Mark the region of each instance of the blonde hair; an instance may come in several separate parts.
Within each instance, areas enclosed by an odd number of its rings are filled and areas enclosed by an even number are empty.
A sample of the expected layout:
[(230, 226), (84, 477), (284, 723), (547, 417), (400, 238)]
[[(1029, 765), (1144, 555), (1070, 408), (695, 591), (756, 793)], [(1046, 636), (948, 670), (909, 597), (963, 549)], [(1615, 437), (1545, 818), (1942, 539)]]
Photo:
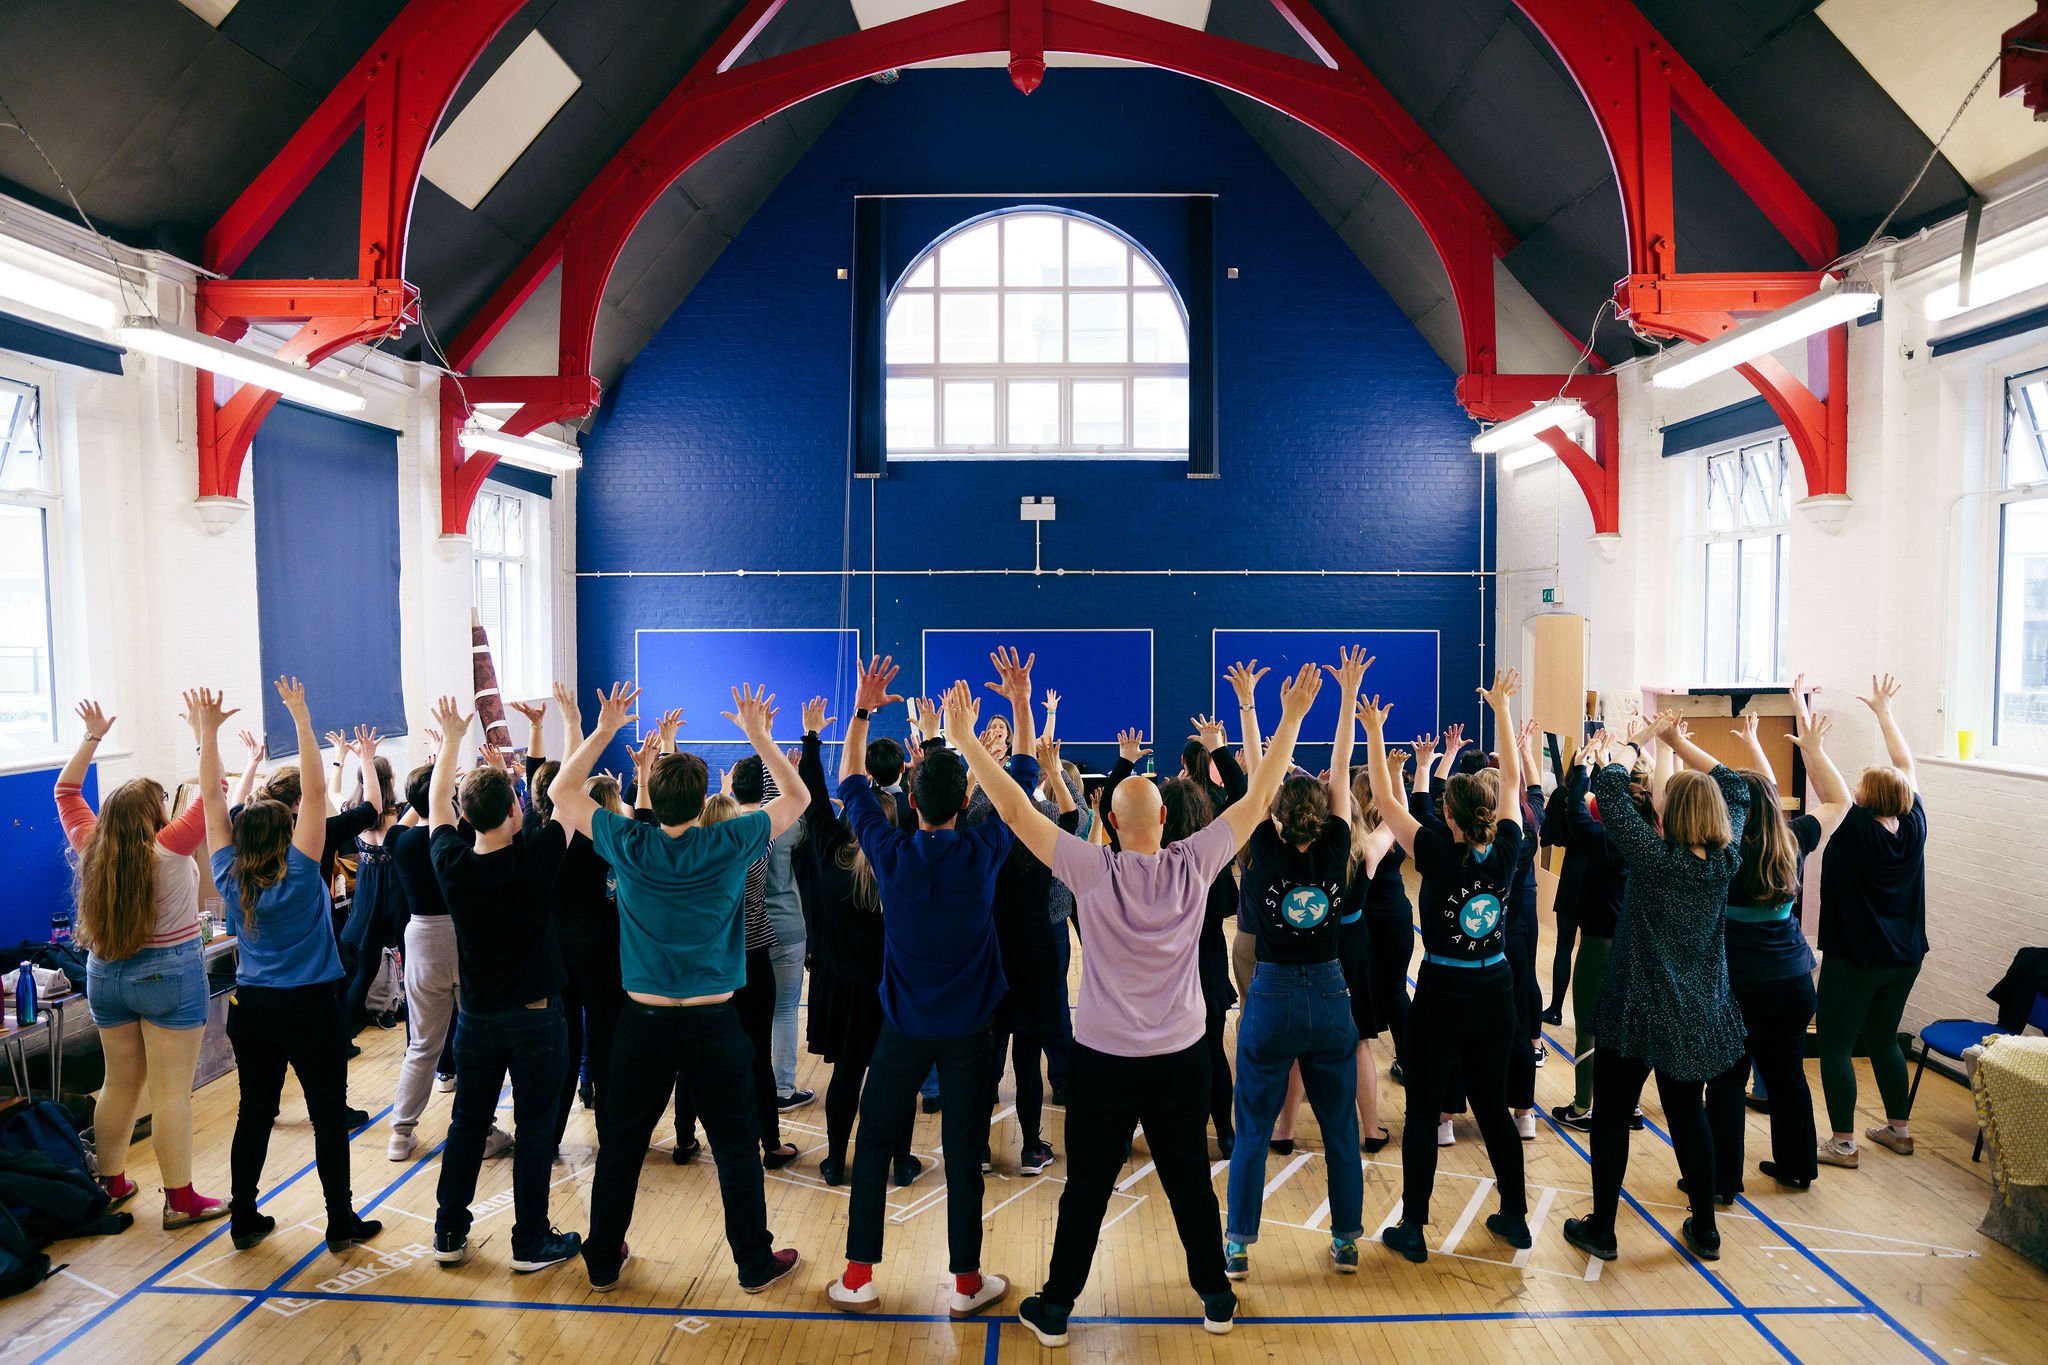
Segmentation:
[(620, 784), (617, 778), (600, 774), (589, 778), (586, 783), (586, 794), (600, 807), (618, 815), (630, 818), (630, 812), (624, 804)]
[[(852, 898), (855, 905), (864, 910), (877, 913), (881, 908), (878, 881), (872, 867), (856, 839), (849, 839), (841, 843), (834, 856), (835, 866), (849, 874), (852, 882)], [(876, 790), (873, 795), (886, 821), (893, 826), (896, 818), (895, 798), (889, 793)]]
[(1351, 789), (1354, 811), (1351, 827), (1350, 850), (1346, 876), (1354, 875), (1364, 858), (1368, 836), (1382, 825), (1382, 815), (1372, 799), (1369, 770), (1360, 767), (1351, 778)]
[(738, 801), (731, 794), (719, 793), (705, 798), (699, 820), (700, 825), (708, 827), (735, 818), (741, 813)]
[(103, 801), (92, 833), (82, 850), (77, 872), (80, 941), (104, 961), (128, 959), (144, 947), (154, 925), (158, 845), (157, 836), (164, 825), (165, 790), (154, 780), (139, 777), (123, 784)]
[(1873, 815), (1883, 818), (1899, 818), (1911, 813), (1914, 797), (1912, 785), (1898, 768), (1886, 764), (1866, 768), (1860, 776), (1854, 798), (1855, 804), (1868, 808)]
[(1708, 774), (1685, 770), (1673, 774), (1665, 784), (1663, 832), (1666, 839), (1683, 847), (1703, 846), (1712, 852), (1733, 843), (1733, 832), (1727, 805), (1718, 785)]
[(1497, 811), (1499, 774), (1493, 768), (1474, 773), (1454, 774), (1448, 781), (1443, 800), (1446, 821), (1463, 835), (1466, 842), (1477, 847), (1490, 846), (1494, 840)]

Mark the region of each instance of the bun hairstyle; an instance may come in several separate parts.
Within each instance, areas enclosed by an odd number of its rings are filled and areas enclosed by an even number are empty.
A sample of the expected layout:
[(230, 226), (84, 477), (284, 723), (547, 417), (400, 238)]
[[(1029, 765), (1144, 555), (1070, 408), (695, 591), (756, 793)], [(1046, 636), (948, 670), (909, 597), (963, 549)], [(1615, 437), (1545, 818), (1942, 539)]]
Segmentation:
[(1284, 779), (1269, 811), (1276, 822), (1283, 842), (1293, 845), (1305, 845), (1317, 839), (1329, 814), (1328, 793), (1321, 782), (1306, 774), (1295, 774)]
[(1207, 827), (1215, 817), (1214, 808), (1204, 785), (1191, 777), (1183, 775), (1161, 784), (1160, 791), (1166, 814), (1161, 841), (1163, 847), (1187, 838)]
[(289, 809), (298, 806), (302, 796), (301, 772), (297, 766), (284, 766), (275, 770), (259, 790), (260, 798), (280, 803)]
[(1487, 769), (1478, 772), (1454, 774), (1448, 781), (1443, 800), (1446, 820), (1462, 833), (1470, 846), (1485, 847), (1494, 842), (1497, 814), (1498, 774), (1496, 770)]
[(140, 778), (125, 782), (101, 803), (95, 827), (81, 854), (77, 870), (76, 898), (79, 910), (79, 939), (103, 960), (126, 960), (144, 947), (154, 924), (158, 846), (156, 839), (164, 825), (165, 791), (154, 779)]
[(1912, 786), (1898, 768), (1886, 765), (1869, 767), (1860, 775), (1853, 803), (1866, 807), (1872, 814), (1881, 818), (1899, 818), (1911, 813), (1914, 797)]
[(243, 933), (253, 941), (258, 936), (257, 905), (264, 891), (284, 880), (294, 834), (294, 817), (289, 805), (261, 796), (245, 806), (239, 818), (234, 821), (231, 834)]
[(1682, 847), (1702, 846), (1711, 851), (1723, 848), (1733, 842), (1732, 826), (1726, 802), (1716, 782), (1708, 774), (1685, 770), (1673, 774), (1665, 786), (1663, 833), (1667, 840)]
[(1751, 797), (1741, 845), (1741, 864), (1731, 889), (1732, 903), (1755, 906), (1778, 905), (1792, 898), (1797, 890), (1797, 849), (1775, 789), (1761, 774), (1748, 770), (1738, 770), (1736, 775), (1746, 783)]

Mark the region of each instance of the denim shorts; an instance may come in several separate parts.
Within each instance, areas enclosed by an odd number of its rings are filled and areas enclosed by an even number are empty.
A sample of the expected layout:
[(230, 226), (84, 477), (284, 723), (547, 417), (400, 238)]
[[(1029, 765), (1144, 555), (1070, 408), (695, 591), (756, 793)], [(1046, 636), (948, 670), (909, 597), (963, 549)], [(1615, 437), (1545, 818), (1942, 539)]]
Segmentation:
[(170, 1031), (203, 1028), (208, 1020), (209, 999), (202, 944), (196, 939), (167, 947), (146, 948), (126, 959), (109, 962), (92, 953), (88, 960), (88, 1002), (95, 1025), (104, 1029), (144, 1021)]

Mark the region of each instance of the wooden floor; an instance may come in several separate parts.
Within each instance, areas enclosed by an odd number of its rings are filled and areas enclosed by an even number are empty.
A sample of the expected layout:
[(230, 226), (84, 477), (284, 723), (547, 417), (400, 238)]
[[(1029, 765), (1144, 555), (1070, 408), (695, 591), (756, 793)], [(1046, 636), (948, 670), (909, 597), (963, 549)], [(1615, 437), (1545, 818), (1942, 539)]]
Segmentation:
[[(1370, 1244), (1355, 1278), (1328, 1271), (1324, 1157), (1305, 1113), (1306, 1153), (1268, 1159), (1267, 1215), (1233, 1336), (1204, 1335), (1172, 1225), (1139, 1139), (1077, 1314), (1068, 1355), (1075, 1361), (1427, 1360), (1956, 1361), (2011, 1365), (2048, 1360), (2048, 1276), (1975, 1230), (1991, 1194), (1987, 1167), (1970, 1163), (1975, 1117), (1962, 1087), (1930, 1076), (1917, 1103), (1918, 1155), (1905, 1159), (1866, 1145), (1861, 1171), (1827, 1171), (1808, 1193), (1785, 1193), (1752, 1172), (1768, 1141), (1760, 1115), (1749, 1120), (1749, 1196), (1722, 1216), (1724, 1258), (1711, 1268), (1687, 1258), (1674, 1240), (1683, 1215), (1672, 1151), (1654, 1126), (1634, 1139), (1615, 1264), (1592, 1263), (1562, 1241), (1560, 1223), (1590, 1205), (1586, 1136), (1546, 1124), (1527, 1150), (1534, 1249), (1516, 1254), (1482, 1227), (1494, 1201), (1478, 1134), (1464, 1122), (1441, 1165), (1429, 1263), (1415, 1267)], [(789, 1115), (784, 1132), (808, 1150), (796, 1168), (769, 1176), (771, 1226), (806, 1262), (787, 1282), (756, 1298), (740, 1292), (723, 1240), (711, 1164), (671, 1165), (666, 1132), (645, 1166), (624, 1287), (594, 1296), (578, 1262), (525, 1278), (509, 1274), (510, 1162), (485, 1163), (470, 1264), (444, 1271), (430, 1257), (438, 1147), (410, 1164), (386, 1161), (384, 1117), (404, 1033), (369, 1030), (351, 1076), (352, 1099), (378, 1117), (352, 1144), (355, 1196), (387, 1224), (376, 1244), (337, 1258), (325, 1253), (310, 1130), (291, 1084), (270, 1152), (266, 1189), (281, 1230), (255, 1251), (235, 1254), (220, 1223), (167, 1235), (156, 1227), (157, 1178), (149, 1142), (134, 1149), (138, 1225), (122, 1236), (54, 1247), (66, 1268), (37, 1291), (0, 1303), (0, 1361), (536, 1361), (551, 1360), (1022, 1361), (1048, 1355), (1009, 1314), (1045, 1273), (1063, 1170), (1019, 1178), (1015, 1121), (1001, 1118), (992, 1134), (998, 1169), (985, 1195), (986, 1265), (1014, 1283), (1002, 1314), (956, 1326), (944, 1316), (944, 1185), (935, 1169), (891, 1199), (882, 1317), (853, 1320), (828, 1310), (823, 1289), (842, 1262), (848, 1197), (818, 1182), (822, 1104)], [(236, 1086), (230, 1075), (198, 1095), (198, 1187), (224, 1196)], [(595, 1129), (579, 1107), (552, 1195), (555, 1223), (585, 1229)], [(1398, 1143), (1365, 1167), (1368, 1229), (1391, 1215), (1399, 1195)], [(1548, 1029), (1554, 1054), (1537, 1079), (1542, 1106), (1570, 1099), (1569, 1024)], [(419, 1132), (438, 1143), (449, 1098), (436, 1094)], [(937, 1117), (919, 1118), (918, 1148), (928, 1156), (938, 1140)], [(1403, 1091), (1383, 1079), (1382, 1094), (1398, 1135)], [(823, 1094), (826, 1069), (806, 1055), (800, 1081)], [(1867, 1069), (1859, 1126), (1878, 1121)], [(1062, 1150), (1060, 1112), (1048, 1110), (1049, 1140)]]

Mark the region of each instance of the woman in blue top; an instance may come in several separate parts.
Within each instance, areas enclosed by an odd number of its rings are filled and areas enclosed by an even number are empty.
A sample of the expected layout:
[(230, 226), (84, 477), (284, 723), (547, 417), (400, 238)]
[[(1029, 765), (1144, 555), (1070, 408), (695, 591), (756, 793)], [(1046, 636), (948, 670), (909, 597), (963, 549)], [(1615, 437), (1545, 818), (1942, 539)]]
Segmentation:
[[(337, 1255), (381, 1232), (381, 1223), (357, 1216), (351, 1198), (346, 1091), (347, 1036), (335, 983), (343, 974), (335, 942), (330, 897), (318, 863), (325, 846), (328, 794), (323, 784), (306, 784), (296, 817), (282, 804), (262, 798), (247, 805), (231, 827), (216, 736), (226, 716), (217, 693), (201, 690), (186, 693), (187, 716), (198, 738), (211, 870), (238, 943), (238, 967), (226, 1028), (236, 1057), (241, 1094), (231, 1153), (231, 1236), (237, 1251), (253, 1247), (276, 1228), (274, 1218), (257, 1212), (259, 1185), (287, 1066), (298, 1076), (314, 1131), (316, 1165), (327, 1208), (326, 1248)], [(295, 724), (300, 754), (318, 754), (318, 742), (298, 680), (281, 678), (274, 684)]]
[(1666, 712), (1649, 728), (1691, 768), (1674, 774), (1665, 788), (1662, 833), (1652, 828), (1629, 798), (1629, 770), (1609, 761), (1592, 779), (1606, 834), (1628, 863), (1626, 896), (1593, 1024), (1598, 1037), (1592, 1129), (1593, 1209), (1589, 1219), (1567, 1219), (1563, 1233), (1572, 1245), (1605, 1261), (1616, 1258), (1615, 1216), (1627, 1163), (1631, 1113), (1653, 1072), (1693, 1211), (1680, 1230), (1689, 1248), (1702, 1260), (1719, 1259), (1720, 1238), (1714, 1220), (1712, 1139), (1702, 1103), (1705, 1083), (1741, 1063), (1746, 1048), (1743, 1018), (1730, 990), (1723, 939), (1729, 886), (1739, 868), (1750, 797), (1748, 785), (1685, 737), (1678, 714)]

